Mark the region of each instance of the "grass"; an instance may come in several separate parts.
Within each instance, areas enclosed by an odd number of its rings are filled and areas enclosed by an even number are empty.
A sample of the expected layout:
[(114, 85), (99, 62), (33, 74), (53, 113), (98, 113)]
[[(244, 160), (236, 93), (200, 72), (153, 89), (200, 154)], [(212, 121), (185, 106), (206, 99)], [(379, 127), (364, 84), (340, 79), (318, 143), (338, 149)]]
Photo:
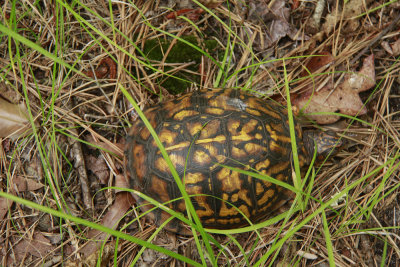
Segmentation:
[[(44, 258), (22, 256), (21, 265), (40, 265), (49, 262), (54, 255), (62, 255), (57, 264), (86, 260), (79, 253), (84, 244), (90, 243), (87, 235), (90, 229), (107, 232), (116, 248), (108, 263), (120, 266), (139, 264), (150, 254), (156, 260), (182, 261), (194, 266), (270, 266), (280, 264), (303, 266), (324, 262), (330, 265), (351, 266), (356, 263), (368, 264), (368, 255), (381, 266), (399, 263), (400, 256), (398, 224), (385, 220), (385, 214), (399, 208), (399, 188), (398, 177), (400, 151), (398, 113), (388, 108), (396, 96), (394, 92), (399, 64), (398, 58), (377, 57), (376, 69), (378, 82), (363, 100), (371, 112), (361, 118), (339, 114), (346, 126), (330, 126), (334, 129), (345, 129), (343, 136), (352, 143), (336, 156), (317, 166), (313, 162), (305, 177), (300, 170), (298, 155), (293, 152), (293, 185), (279, 184), (296, 193), (295, 200), (287, 211), (265, 221), (242, 229), (220, 230), (203, 228), (181, 180), (156, 132), (141, 111), (143, 107), (156, 103), (161, 99), (174, 97), (163, 81), (174, 79), (188, 85), (187, 91), (206, 88), (231, 87), (253, 92), (264, 98), (281, 94), (286, 101), (293, 151), (297, 152), (291, 98), (308, 84), (317, 85), (340, 74), (352, 72), (354, 67), (345, 64), (368, 44), (366, 36), (374, 36), (380, 33), (365, 28), (354, 34), (345, 34), (347, 21), (312, 48), (304, 49), (311, 42), (298, 43), (294, 50), (284, 48), (295, 43), (284, 39), (264, 53), (257, 48), (262, 32), (255, 22), (246, 21), (247, 28), (233, 16), (226, 16), (231, 12), (237, 16), (236, 3), (230, 2), (216, 8), (208, 8), (196, 1), (192, 1), (206, 11), (198, 22), (182, 18), (172, 21), (165, 20), (165, 16), (171, 9), (159, 6), (153, 1), (83, 3), (79, 1), (69, 2), (58, 0), (52, 4), (46, 1), (7, 3), (2, 7), (0, 29), (0, 79), (17, 101), (22, 100), (27, 106), (33, 134), (10, 144), (7, 150), (4, 139), (0, 155), (2, 171), (0, 197), (14, 201), (1, 225), (3, 232), (0, 237), (3, 249), (20, 257), (17, 244), (26, 239), (35, 240), (33, 236), (39, 232), (59, 239), (51, 250), (43, 252)], [(113, 184), (113, 179), (122, 172), (122, 156), (100, 142), (117, 143), (123, 139), (132, 121), (132, 114), (145, 122), (170, 168), (188, 209), (185, 215), (170, 210), (167, 203), (159, 203), (139, 192), (131, 191), (191, 226), (193, 237), (177, 236), (176, 244), (172, 241), (162, 243), (165, 223), (149, 234), (150, 224), (143, 225), (143, 215), (138, 207), (121, 219), (119, 228), (115, 230), (102, 225), (101, 220), (113, 201), (117, 190), (125, 190)], [(99, 184), (94, 172), (89, 172), (90, 204), (84, 201), (72, 145), (72, 141), (79, 141), (85, 156), (103, 157), (108, 167), (109, 184)], [(328, 70), (298, 78), (309, 58), (331, 48), (335, 52), (336, 60)], [(117, 64), (117, 76), (113, 79), (88, 79), (84, 73), (106, 56), (112, 58)], [(184, 44), (197, 54), (198, 73), (183, 61), (166, 62), (176, 43)], [(38, 181), (45, 186), (40, 190), (29, 192), (15, 190), (14, 179), (19, 176)], [(388, 20), (386, 2), (382, 2), (354, 19), (373, 17), (379, 12)], [(160, 54), (152, 58), (145, 48), (149, 41), (161, 44)], [(38, 227), (44, 213), (52, 218), (45, 232)], [(212, 40), (217, 46), (213, 53), (198, 44), (205, 40)], [(240, 170), (258, 179), (280, 183), (272, 178)], [(302, 251), (316, 256), (318, 260), (307, 260)], [(178, 73), (194, 75), (192, 80)], [(200, 39), (187, 41), (187, 35)], [(45, 73), (45, 78), (36, 77), (39, 72)], [(3, 266), (7, 260), (1, 252)], [(187, 253), (191, 245), (195, 252)], [(386, 53), (374, 48), (375, 53)]]

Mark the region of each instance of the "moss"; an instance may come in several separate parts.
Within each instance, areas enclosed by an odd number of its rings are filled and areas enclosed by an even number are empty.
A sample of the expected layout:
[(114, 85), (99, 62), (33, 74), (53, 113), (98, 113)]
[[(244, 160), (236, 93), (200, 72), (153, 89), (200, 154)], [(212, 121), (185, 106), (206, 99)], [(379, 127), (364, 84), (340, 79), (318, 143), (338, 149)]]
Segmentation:
[[(194, 72), (195, 74), (185, 71), (179, 71), (173, 74), (176, 78), (165, 75), (159, 78), (158, 82), (172, 94), (178, 94), (184, 92), (189, 87), (191, 83), (200, 83), (200, 76), (198, 71), (201, 61), (202, 53), (184, 42), (176, 40), (176, 42), (168, 54), (165, 63), (185, 63), (192, 62), (194, 63), (185, 69)], [(149, 61), (161, 61), (172, 42), (172, 39), (152, 39), (146, 41), (143, 51)], [(198, 47), (202, 50), (211, 55), (214, 55), (217, 47), (217, 42), (214, 40), (202, 40), (195, 36), (183, 36), (182, 39)], [(165, 73), (173, 68), (165, 66), (164, 71)]]

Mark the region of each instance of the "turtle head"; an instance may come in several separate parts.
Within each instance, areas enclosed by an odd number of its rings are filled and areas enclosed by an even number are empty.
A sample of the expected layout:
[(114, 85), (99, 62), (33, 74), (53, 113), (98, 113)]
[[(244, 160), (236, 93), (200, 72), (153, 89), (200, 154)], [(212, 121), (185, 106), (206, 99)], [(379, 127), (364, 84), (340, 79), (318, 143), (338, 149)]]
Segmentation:
[(306, 149), (310, 158), (312, 158), (314, 154), (315, 148), (317, 149), (316, 154), (318, 159), (322, 159), (330, 155), (338, 152), (339, 148), (343, 146), (343, 140), (332, 131), (322, 132), (324, 131), (311, 130), (307, 130), (303, 132), (303, 141)]

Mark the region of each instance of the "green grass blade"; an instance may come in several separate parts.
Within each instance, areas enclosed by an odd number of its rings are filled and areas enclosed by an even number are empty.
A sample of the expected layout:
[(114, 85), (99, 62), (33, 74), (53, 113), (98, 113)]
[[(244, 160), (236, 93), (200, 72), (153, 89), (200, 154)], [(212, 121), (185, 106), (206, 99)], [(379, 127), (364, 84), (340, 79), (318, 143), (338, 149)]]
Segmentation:
[(325, 240), (327, 251), (328, 252), (329, 264), (331, 267), (335, 266), (334, 254), (333, 253), (333, 246), (332, 242), (329, 228), (329, 224), (326, 218), (326, 215), (325, 210), (322, 210), (323, 228), (324, 232)]
[(0, 197), (6, 198), (21, 204), (28, 206), (32, 208), (52, 215), (58, 217), (89, 227), (96, 230), (109, 233), (109, 234), (146, 247), (153, 250), (157, 251), (175, 258), (179, 260), (183, 261), (194, 266), (203, 266), (198, 263), (190, 259), (179, 254), (148, 242), (124, 233), (106, 227), (102, 225), (91, 222), (78, 217), (55, 210), (45, 206), (40, 205), (34, 202), (29, 201), (7, 193), (0, 191)]
[(272, 246), (267, 253), (263, 255), (260, 259), (254, 266), (261, 266), (271, 255), (271, 254), (292, 236), (303, 227), (310, 221), (318, 214), (322, 213), (322, 211), (328, 208), (340, 198), (348, 193), (348, 192), (368, 179), (368, 178), (373, 177), (379, 173), (383, 169), (388, 165), (400, 158), (400, 154), (395, 157), (384, 164), (376, 168), (369, 173), (365, 175), (351, 184), (342, 191), (334, 196), (333, 198), (323, 204), (311, 214), (305, 218), (300, 222), (291, 230), (287, 232), (285, 236), (280, 239), (277, 243)]

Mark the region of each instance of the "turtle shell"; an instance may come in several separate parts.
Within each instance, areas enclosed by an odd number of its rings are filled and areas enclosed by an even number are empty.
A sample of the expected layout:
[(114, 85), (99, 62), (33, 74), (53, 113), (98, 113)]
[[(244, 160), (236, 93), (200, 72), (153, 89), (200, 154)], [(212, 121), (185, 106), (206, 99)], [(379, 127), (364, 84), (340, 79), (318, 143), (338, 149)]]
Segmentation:
[[(204, 227), (215, 229), (228, 229), (247, 226), (248, 222), (244, 215), (254, 224), (270, 215), (288, 199), (288, 190), (267, 181), (237, 172), (225, 167), (229, 166), (268, 175), (283, 182), (292, 183), (291, 166), (292, 151), (287, 112), (282, 106), (270, 100), (263, 100), (238, 90), (228, 89), (216, 89), (203, 92), (196, 91), (146, 109), (144, 113), (159, 137), (180, 177), (199, 217)], [(165, 205), (178, 212), (186, 212), (184, 199), (174, 200), (182, 196), (168, 166), (152, 136), (142, 120), (138, 119), (130, 129), (126, 144), (125, 155), (126, 173), (133, 188), (162, 203), (170, 202)], [(308, 157), (302, 139), (301, 127), (295, 122), (295, 127), (300, 165), (305, 165)], [(158, 208), (149, 213), (158, 226), (170, 215)], [(166, 229), (179, 232), (184, 230), (181, 222), (174, 218)], [(148, 210), (154, 206), (135, 196), (143, 210)]]

